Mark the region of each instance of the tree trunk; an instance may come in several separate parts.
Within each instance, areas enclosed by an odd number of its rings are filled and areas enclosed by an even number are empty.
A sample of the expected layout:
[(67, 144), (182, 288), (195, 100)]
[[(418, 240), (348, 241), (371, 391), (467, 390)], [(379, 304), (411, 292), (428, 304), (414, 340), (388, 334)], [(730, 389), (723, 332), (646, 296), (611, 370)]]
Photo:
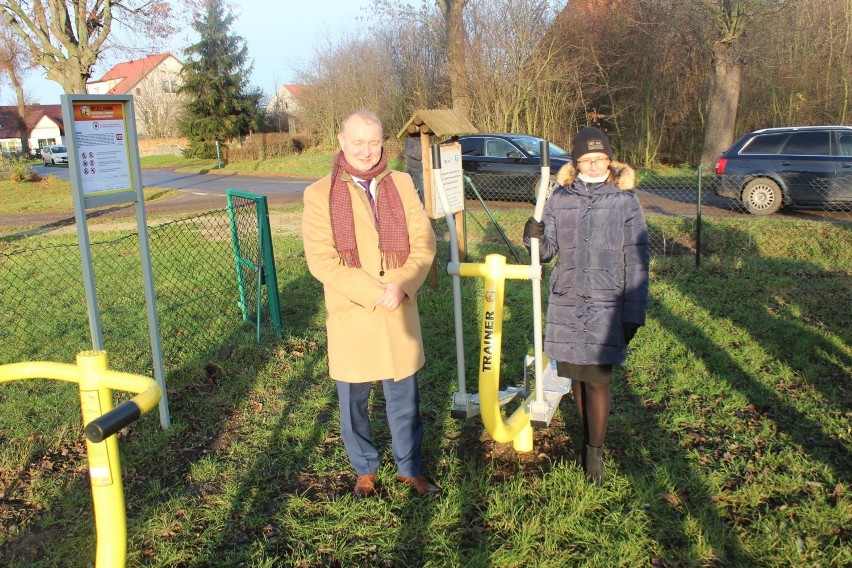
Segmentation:
[(737, 55), (735, 47), (729, 43), (717, 43), (713, 50), (713, 66), (708, 96), (707, 119), (700, 163), (705, 170), (713, 169), (717, 157), (733, 143), (742, 74), (742, 64)]
[(438, 4), (444, 17), (446, 28), (447, 51), (452, 104), (455, 109), (459, 110), (469, 117), (470, 109), (470, 88), (466, 62), (466, 38), (463, 13), (467, 0), (438, 0)]
[(29, 156), (30, 152), (29, 141), (29, 134), (26, 121), (27, 112), (25, 96), (22, 84), (14, 78), (12, 81), (16, 94), (18, 121), (20, 132), (22, 151), (23, 156)]
[(60, 84), (65, 94), (86, 94), (86, 82), (91, 78), (91, 70), (97, 59), (97, 53), (83, 47), (81, 55), (69, 55), (66, 60), (59, 60), (48, 63), (43, 61), (42, 64), (46, 71), (47, 78)]

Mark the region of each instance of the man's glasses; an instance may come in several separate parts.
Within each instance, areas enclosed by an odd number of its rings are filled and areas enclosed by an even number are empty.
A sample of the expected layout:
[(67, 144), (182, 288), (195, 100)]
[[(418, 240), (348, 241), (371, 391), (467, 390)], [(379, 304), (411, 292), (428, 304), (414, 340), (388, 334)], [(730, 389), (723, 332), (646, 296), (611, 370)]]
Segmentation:
[(598, 164), (606, 165), (610, 160), (609, 158), (600, 158), (596, 159), (590, 159), (578, 160), (577, 162), (578, 166), (580, 164), (594, 166)]

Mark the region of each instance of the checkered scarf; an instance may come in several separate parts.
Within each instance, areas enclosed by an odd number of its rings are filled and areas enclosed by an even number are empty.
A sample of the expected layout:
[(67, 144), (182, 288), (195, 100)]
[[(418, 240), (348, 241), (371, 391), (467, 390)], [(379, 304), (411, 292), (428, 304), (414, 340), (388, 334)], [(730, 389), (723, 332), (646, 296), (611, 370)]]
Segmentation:
[(340, 150), (334, 158), (329, 202), (332, 231), (336, 249), (344, 265), (354, 268), (361, 268), (355, 233), (352, 199), (347, 184), (343, 179), (343, 171), (361, 179), (376, 179), (377, 226), (379, 235), (379, 246), (382, 256), (382, 269), (401, 267), (406, 261), (410, 251), (406, 217), (400, 196), (387, 167), (387, 161), (384, 150), (378, 164), (368, 171), (361, 171), (351, 167)]

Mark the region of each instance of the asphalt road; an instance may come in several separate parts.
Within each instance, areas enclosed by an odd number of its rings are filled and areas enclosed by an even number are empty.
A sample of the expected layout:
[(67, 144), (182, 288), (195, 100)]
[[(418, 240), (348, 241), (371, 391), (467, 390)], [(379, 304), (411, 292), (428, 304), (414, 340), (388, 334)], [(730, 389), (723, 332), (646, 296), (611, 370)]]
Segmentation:
[[(270, 205), (276, 205), (301, 202), (304, 189), (315, 180), (311, 179), (208, 173), (180, 173), (170, 168), (142, 169), (142, 182), (145, 187), (157, 187), (181, 190), (181, 195), (161, 203), (154, 203), (149, 206), (152, 213), (159, 209), (174, 211), (190, 212), (219, 209), (226, 206), (226, 190), (231, 189), (245, 191), (267, 196), (267, 200)], [(69, 179), (70, 175), (68, 167), (39, 165), (34, 168), (41, 176), (53, 175), (61, 179)]]
[[(145, 209), (150, 214), (183, 214), (215, 210), (226, 207), (226, 190), (231, 189), (246, 191), (267, 196), (268, 205), (281, 205), (301, 203), (304, 190), (314, 179), (309, 179), (209, 173), (180, 173), (168, 168), (163, 169), (142, 169), (143, 184), (147, 187), (158, 187), (180, 190), (179, 196), (151, 203)], [(644, 188), (637, 191), (645, 213), (678, 216), (692, 216), (696, 215), (695, 188)], [(702, 215), (718, 217), (750, 217), (737, 202), (715, 196), (711, 191), (705, 191), (702, 197)], [(849, 210), (842, 210), (797, 208), (790, 210), (784, 210), (772, 216), (818, 219), (849, 219)], [(69, 179), (68, 167), (39, 165), (34, 168), (41, 176), (52, 175), (64, 179)], [(55, 222), (68, 215), (54, 214), (39, 214), (45, 218), (28, 220), (43, 223)], [(489, 207), (496, 209), (517, 207), (518, 203), (489, 201)], [(5, 216), (9, 219), (0, 219), (0, 225), (26, 225), (16, 216)], [(470, 207), (477, 207), (476, 201), (468, 201)]]

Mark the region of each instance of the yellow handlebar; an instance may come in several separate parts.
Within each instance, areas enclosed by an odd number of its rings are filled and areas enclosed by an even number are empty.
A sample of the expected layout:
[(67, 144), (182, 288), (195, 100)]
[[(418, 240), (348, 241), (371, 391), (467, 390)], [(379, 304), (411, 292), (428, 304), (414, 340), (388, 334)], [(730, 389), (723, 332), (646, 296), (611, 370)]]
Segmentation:
[[(107, 370), (107, 354), (103, 351), (85, 351), (77, 354), (77, 365), (48, 362), (28, 362), (0, 365), (0, 382), (27, 379), (51, 379), (79, 383), (81, 410), (87, 441), (88, 459), (97, 534), (96, 567), (121, 568), (126, 564), (126, 521), (117, 442), (113, 434), (153, 408), (158, 403), (162, 393), (160, 386), (152, 379), (144, 376)], [(133, 398), (112, 409), (112, 388), (137, 393)]]
[[(0, 366), (0, 382), (15, 380), (36, 379), (40, 378), (79, 383), (81, 392), (106, 388), (139, 393), (130, 400), (89, 422), (85, 427), (85, 433), (88, 439), (94, 442), (99, 442), (131, 423), (156, 406), (162, 394), (160, 386), (152, 379), (144, 376), (108, 370), (106, 366), (106, 354), (101, 351), (85, 351), (78, 354), (77, 365), (38, 361), (8, 364)], [(93, 417), (84, 415), (84, 421)]]

